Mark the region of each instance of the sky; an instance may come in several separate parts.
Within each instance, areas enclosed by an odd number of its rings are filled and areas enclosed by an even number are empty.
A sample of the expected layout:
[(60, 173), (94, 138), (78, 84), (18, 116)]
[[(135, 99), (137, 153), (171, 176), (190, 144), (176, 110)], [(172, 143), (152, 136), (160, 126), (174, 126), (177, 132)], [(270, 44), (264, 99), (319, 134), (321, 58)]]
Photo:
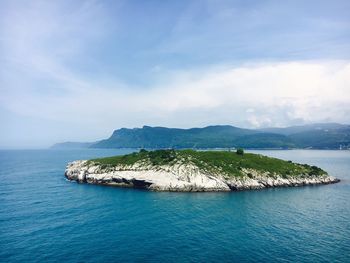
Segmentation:
[(223, 1), (219, 0), (181, 1), (131, 1), (48, 1), (0, 0), (0, 148), (44, 148), (61, 141), (94, 141), (109, 137), (114, 130), (123, 127), (161, 126), (187, 128), (221, 124), (227, 124), (246, 128), (279, 127), (321, 122), (336, 122), (350, 124), (350, 1), (312, 1)]

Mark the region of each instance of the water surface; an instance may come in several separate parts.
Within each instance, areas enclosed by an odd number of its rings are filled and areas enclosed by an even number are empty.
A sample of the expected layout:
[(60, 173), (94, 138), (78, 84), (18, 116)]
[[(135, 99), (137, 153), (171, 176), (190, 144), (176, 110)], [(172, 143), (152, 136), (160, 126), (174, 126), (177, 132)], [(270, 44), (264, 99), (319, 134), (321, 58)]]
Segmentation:
[(0, 151), (0, 262), (163, 262), (235, 262), (350, 262), (350, 151), (321, 151), (311, 150), (273, 151), (253, 151), (267, 155), (319, 166), (343, 181), (341, 183), (322, 186), (272, 189), (253, 191), (222, 193), (178, 193), (156, 192), (91, 185), (79, 184), (66, 181), (63, 175), (67, 161), (126, 153), (131, 150), (46, 150)]

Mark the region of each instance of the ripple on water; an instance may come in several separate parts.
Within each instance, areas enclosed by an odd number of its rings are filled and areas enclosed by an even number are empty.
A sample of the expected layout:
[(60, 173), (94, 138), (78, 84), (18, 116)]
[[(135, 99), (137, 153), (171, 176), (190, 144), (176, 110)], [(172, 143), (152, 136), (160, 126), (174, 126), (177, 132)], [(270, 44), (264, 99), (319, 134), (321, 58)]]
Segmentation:
[(76, 159), (83, 159), (117, 154), (118, 150), (86, 150), (82, 151), (0, 151), (0, 203), (0, 262), (13, 262), (61, 261), (70, 262), (142, 261), (163, 262), (196, 262), (200, 261), (221, 262), (241, 261), (246, 262), (296, 262), (346, 262), (350, 257), (350, 208), (349, 204), (350, 196), (350, 152), (330, 151), (258, 151), (261, 153), (290, 160), (317, 165), (343, 180), (340, 184), (312, 187), (269, 189), (260, 191), (221, 193), (161, 193), (138, 190), (78, 184), (67, 181), (63, 175), (66, 163)]

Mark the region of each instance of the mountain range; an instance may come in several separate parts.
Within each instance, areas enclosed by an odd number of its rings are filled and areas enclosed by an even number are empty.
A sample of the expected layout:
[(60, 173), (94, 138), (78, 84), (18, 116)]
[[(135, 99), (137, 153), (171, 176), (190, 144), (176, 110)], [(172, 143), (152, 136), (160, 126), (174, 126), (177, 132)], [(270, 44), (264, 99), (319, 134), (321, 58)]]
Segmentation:
[(288, 149), (299, 148), (322, 149), (350, 149), (350, 125), (334, 123), (322, 123), (299, 126), (294, 126), (282, 128), (247, 129), (226, 125), (222, 125), (210, 126), (202, 128), (193, 128), (187, 129), (160, 127), (143, 126), (142, 128), (122, 128), (114, 131), (109, 138), (95, 142), (88, 143), (68, 142), (55, 144), (51, 148), (147, 148), (152, 149), (173, 148), (177, 149), (188, 148), (234, 148), (257, 149)]

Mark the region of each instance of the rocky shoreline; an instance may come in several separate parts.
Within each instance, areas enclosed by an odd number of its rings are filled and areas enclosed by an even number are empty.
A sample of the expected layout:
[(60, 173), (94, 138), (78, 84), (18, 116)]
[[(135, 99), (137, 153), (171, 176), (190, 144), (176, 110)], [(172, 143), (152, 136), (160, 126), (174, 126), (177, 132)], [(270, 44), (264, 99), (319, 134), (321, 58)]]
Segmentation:
[(337, 183), (341, 180), (327, 174), (321, 175), (316, 175), (282, 176), (277, 174), (273, 174), (252, 169), (242, 169), (242, 176), (227, 176), (219, 172), (213, 173), (204, 172), (192, 163), (156, 166), (146, 165), (142, 162), (131, 165), (125, 165), (107, 166), (84, 160), (82, 161), (75, 161), (68, 164), (65, 173), (67, 179), (81, 183), (99, 184), (123, 187), (131, 187), (157, 191), (178, 191), (193, 192), (216, 191), (233, 191), (259, 189), (275, 187), (291, 187)]

